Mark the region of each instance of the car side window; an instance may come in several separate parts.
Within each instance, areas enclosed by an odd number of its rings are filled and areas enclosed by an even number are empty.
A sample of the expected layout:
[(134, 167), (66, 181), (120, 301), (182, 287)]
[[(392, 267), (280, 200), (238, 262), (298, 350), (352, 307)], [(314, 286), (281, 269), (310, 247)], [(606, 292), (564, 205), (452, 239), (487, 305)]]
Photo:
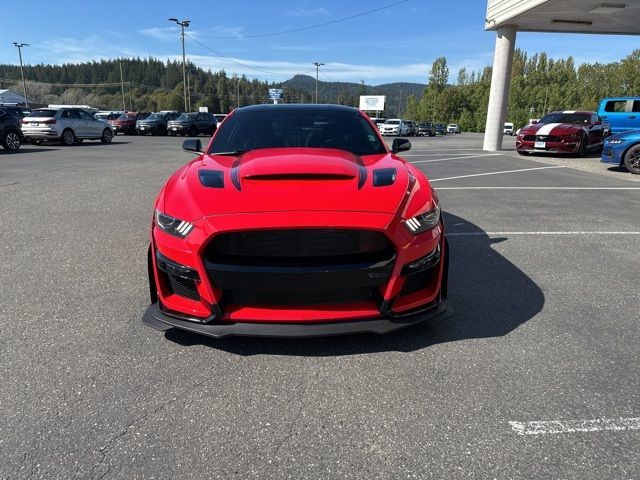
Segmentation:
[(605, 112), (616, 113), (622, 113), (626, 111), (627, 100), (610, 100), (612, 101), (607, 101), (604, 108)]
[(70, 118), (69, 113), (70, 112), (66, 110), (61, 113), (61, 118), (65, 119)]
[(81, 118), (78, 111), (76, 110), (67, 110), (66, 113), (67, 113), (67, 117), (65, 118), (75, 119), (79, 119)]
[(640, 113), (640, 100), (633, 100), (633, 103), (631, 111), (635, 113)]
[(81, 111), (77, 111), (80, 117), (81, 118), (85, 120), (94, 120), (94, 119), (91, 115), (84, 111), (83, 111), (79, 110)]

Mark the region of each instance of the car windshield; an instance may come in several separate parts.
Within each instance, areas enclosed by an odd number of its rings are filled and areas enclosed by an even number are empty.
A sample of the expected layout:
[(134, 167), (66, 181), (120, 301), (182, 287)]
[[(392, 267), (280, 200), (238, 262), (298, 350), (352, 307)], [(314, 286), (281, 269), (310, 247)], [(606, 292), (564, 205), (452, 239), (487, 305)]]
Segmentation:
[(119, 118), (119, 120), (135, 120), (135, 115), (129, 114), (122, 114)]
[(219, 115), (215, 116), (217, 122), (222, 122), (226, 117), (226, 115)]
[(398, 120), (389, 120), (385, 122), (385, 124), (390, 125), (397, 125), (401, 122)]
[(52, 110), (46, 109), (44, 110), (37, 110), (33, 111), (28, 115), (26, 116), (31, 117), (52, 117), (56, 115), (57, 111), (58, 110)]
[(149, 120), (155, 120), (164, 119), (163, 114), (157, 113), (152, 113), (146, 118)]
[(268, 109), (238, 112), (226, 119), (216, 135), (208, 153), (238, 152), (263, 148), (298, 148), (302, 147), (342, 149), (358, 155), (386, 154), (386, 148), (365, 118), (357, 111), (343, 110), (296, 108), (285, 109)]
[(192, 117), (192, 115), (184, 113), (180, 115), (179, 115), (177, 119), (179, 121), (185, 121), (190, 120), (188, 119)]
[(551, 113), (541, 118), (538, 123), (544, 124), (555, 123), (582, 124), (588, 124), (590, 120), (590, 114), (568, 113)]

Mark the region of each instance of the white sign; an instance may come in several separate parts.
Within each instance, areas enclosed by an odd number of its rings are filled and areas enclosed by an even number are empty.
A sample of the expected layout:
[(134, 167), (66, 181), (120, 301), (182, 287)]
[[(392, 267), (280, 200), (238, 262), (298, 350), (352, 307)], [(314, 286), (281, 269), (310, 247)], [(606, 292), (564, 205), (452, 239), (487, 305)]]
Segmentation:
[(199, 107), (198, 110), (199, 112), (204, 113), (208, 113), (208, 107), (204, 106), (206, 107)]
[(279, 89), (271, 88), (273, 89), (269, 89), (269, 99), (274, 100), (279, 100), (283, 98), (283, 89)]
[(365, 111), (383, 111), (385, 106), (386, 96), (360, 96), (360, 102), (359, 109)]

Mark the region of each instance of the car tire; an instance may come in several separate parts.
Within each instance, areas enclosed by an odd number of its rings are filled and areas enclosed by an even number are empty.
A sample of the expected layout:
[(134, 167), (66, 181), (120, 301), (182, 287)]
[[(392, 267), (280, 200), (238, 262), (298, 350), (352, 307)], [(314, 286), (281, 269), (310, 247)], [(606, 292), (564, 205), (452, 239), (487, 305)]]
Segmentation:
[(633, 174), (640, 175), (640, 144), (631, 147), (625, 154), (624, 158), (623, 163), (625, 167), (629, 172)]
[(101, 143), (106, 144), (110, 144), (112, 141), (113, 137), (113, 133), (110, 129), (106, 128), (102, 131), (102, 135), (100, 138)]
[(580, 158), (584, 158), (587, 154), (588, 148), (588, 142), (586, 137), (582, 136), (579, 144), (577, 153)]
[(66, 146), (70, 146), (74, 145), (76, 141), (76, 137), (72, 129), (66, 128), (68, 129), (63, 130), (60, 141), (62, 145)]
[(22, 142), (20, 134), (16, 131), (8, 131), (2, 139), (2, 145), (5, 150), (12, 151), (17, 151), (20, 147)]

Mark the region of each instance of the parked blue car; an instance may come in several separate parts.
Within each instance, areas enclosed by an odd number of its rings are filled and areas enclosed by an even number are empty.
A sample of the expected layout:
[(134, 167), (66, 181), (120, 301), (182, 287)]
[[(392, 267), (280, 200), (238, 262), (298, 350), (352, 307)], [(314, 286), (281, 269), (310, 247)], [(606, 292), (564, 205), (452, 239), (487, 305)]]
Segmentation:
[(640, 174), (640, 130), (631, 130), (608, 137), (604, 140), (604, 144), (602, 154), (601, 161), (604, 162), (626, 167), (629, 172), (636, 174)]
[(601, 118), (610, 125), (612, 134), (617, 134), (627, 131), (640, 129), (640, 97), (610, 97), (601, 100), (598, 113)]

